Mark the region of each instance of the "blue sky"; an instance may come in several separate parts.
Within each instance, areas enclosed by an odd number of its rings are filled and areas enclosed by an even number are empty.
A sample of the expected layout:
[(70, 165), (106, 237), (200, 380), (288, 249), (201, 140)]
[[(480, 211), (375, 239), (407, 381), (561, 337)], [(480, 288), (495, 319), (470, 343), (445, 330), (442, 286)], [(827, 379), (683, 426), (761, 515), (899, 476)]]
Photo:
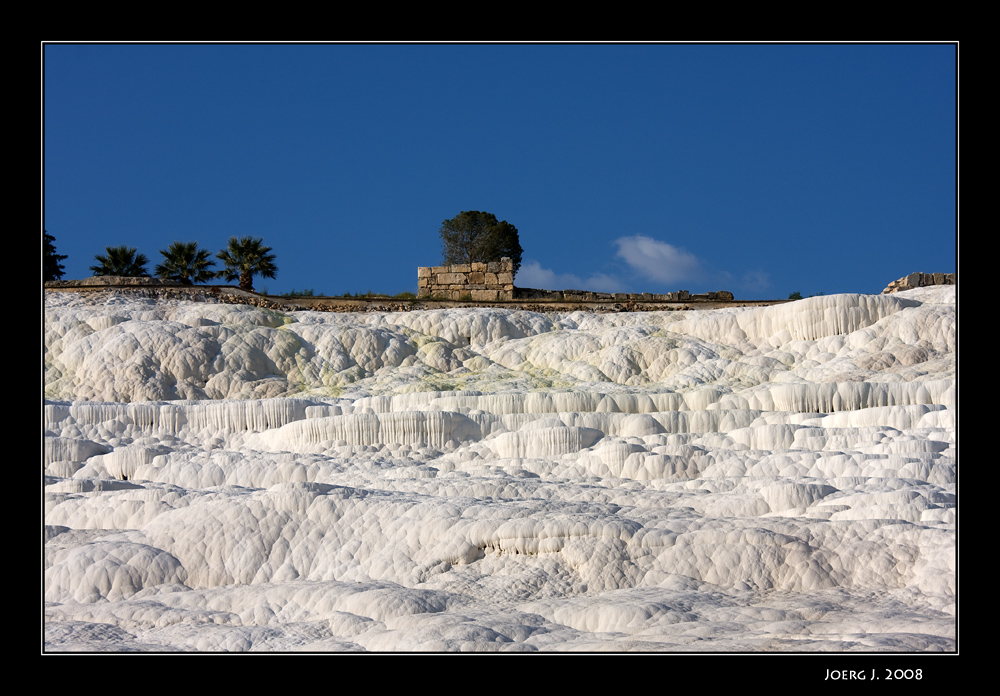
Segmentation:
[(791, 293), (880, 292), (889, 282), (914, 271), (955, 272), (957, 252), (957, 47), (950, 44), (755, 44), (340, 45), (48, 44), (43, 47), (43, 222), (65, 259), (66, 278), (84, 278), (105, 246), (134, 245), (155, 265), (172, 241), (194, 241), (215, 254), (230, 236), (260, 236), (277, 255), (277, 279), (255, 279), (255, 287), (274, 294), (306, 289), (325, 294), (416, 291), (416, 267), (441, 264), (440, 223), (464, 210), (485, 210), (517, 227), (525, 255), (516, 282), (520, 287), (645, 292), (732, 290), (738, 299), (784, 299)]

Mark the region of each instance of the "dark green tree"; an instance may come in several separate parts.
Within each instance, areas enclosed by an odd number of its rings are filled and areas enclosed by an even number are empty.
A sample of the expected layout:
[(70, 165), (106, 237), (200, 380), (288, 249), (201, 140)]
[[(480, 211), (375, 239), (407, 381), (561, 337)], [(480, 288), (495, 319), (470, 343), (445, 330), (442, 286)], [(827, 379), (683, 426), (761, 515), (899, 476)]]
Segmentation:
[(56, 253), (53, 236), (44, 231), (43, 270), (44, 281), (57, 280), (62, 278), (64, 274), (64, 268), (60, 262), (68, 257), (64, 255), (60, 255)]
[(498, 261), (504, 257), (512, 258), (515, 275), (521, 264), (522, 250), (519, 241), (517, 228), (506, 221), (500, 221), (491, 213), (476, 211), (464, 211), (455, 217), (442, 223), (440, 233), (443, 244), (443, 264), (457, 264)]
[(207, 282), (217, 277), (218, 273), (212, 269), (214, 262), (210, 257), (210, 252), (206, 250), (197, 248), (197, 242), (180, 242), (174, 241), (167, 250), (159, 250), (165, 260), (154, 269), (154, 274), (161, 279), (177, 280), (186, 285), (190, 285)]
[(238, 280), (240, 289), (253, 291), (253, 276), (258, 275), (273, 279), (278, 270), (274, 262), (276, 257), (271, 252), (271, 247), (263, 245), (261, 238), (245, 236), (241, 238), (230, 237), (227, 248), (218, 253), (217, 257), (224, 263), (225, 269), (218, 274), (229, 281)]
[(790, 300), (799, 300), (804, 299), (799, 291), (795, 291), (790, 294), (788, 298)]
[(140, 277), (149, 275), (146, 266), (148, 259), (144, 254), (138, 253), (136, 248), (123, 245), (115, 247), (106, 247), (107, 255), (94, 255), (99, 264), (89, 267), (95, 276), (115, 276)]

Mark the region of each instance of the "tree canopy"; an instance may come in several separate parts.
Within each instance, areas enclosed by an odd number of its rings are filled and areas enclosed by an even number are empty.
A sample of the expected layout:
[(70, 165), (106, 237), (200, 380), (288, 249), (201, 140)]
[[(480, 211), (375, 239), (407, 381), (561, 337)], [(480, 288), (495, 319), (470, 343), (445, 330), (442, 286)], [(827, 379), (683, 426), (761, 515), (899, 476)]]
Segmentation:
[(68, 257), (64, 255), (57, 254), (54, 242), (56, 238), (45, 231), (44, 236), (43, 263), (43, 275), (44, 281), (57, 280), (61, 279), (64, 274), (64, 268), (60, 262)]
[(155, 275), (162, 279), (176, 280), (186, 285), (207, 282), (217, 277), (218, 273), (212, 270), (215, 262), (210, 259), (210, 252), (206, 250), (197, 248), (197, 242), (180, 242), (174, 241), (167, 250), (159, 250), (164, 258), (163, 263), (157, 265), (154, 271)]
[(238, 280), (240, 289), (253, 291), (253, 276), (258, 275), (273, 279), (278, 270), (274, 262), (276, 257), (271, 252), (273, 248), (263, 245), (261, 238), (245, 236), (241, 238), (230, 237), (227, 248), (217, 253), (217, 258), (221, 260), (226, 269), (218, 273), (229, 281)]
[(97, 254), (94, 259), (99, 263), (89, 268), (95, 276), (111, 276), (142, 277), (150, 275), (145, 267), (149, 260), (144, 254), (138, 253), (136, 248), (123, 245), (115, 247), (106, 247), (106, 255)]
[(498, 221), (495, 215), (487, 212), (473, 211), (464, 211), (455, 217), (442, 223), (440, 230), (443, 246), (443, 264), (456, 264), (497, 261), (504, 257), (512, 258), (515, 275), (521, 264), (522, 249), (519, 242), (518, 229), (506, 221)]

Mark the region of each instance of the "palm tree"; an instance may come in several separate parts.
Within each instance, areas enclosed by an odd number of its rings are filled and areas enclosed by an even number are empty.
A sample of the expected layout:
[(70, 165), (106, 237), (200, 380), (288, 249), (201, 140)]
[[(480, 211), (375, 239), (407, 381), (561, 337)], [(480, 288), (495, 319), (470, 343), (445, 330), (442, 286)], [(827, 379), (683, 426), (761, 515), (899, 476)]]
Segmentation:
[(209, 250), (197, 249), (197, 242), (186, 243), (174, 241), (167, 250), (159, 250), (164, 257), (164, 262), (156, 266), (154, 272), (156, 276), (162, 279), (178, 280), (185, 285), (190, 285), (207, 282), (217, 277), (218, 273), (210, 269), (215, 264), (210, 258)]
[(149, 275), (145, 267), (149, 259), (143, 254), (137, 254), (137, 248), (124, 246), (106, 247), (107, 256), (101, 255), (94, 255), (99, 264), (89, 267), (95, 276), (121, 276), (132, 277)]
[(253, 291), (252, 281), (254, 274), (273, 279), (278, 269), (274, 263), (275, 255), (270, 253), (271, 247), (264, 246), (260, 238), (246, 236), (239, 239), (230, 237), (227, 248), (216, 255), (225, 264), (225, 269), (218, 274), (230, 281), (239, 279), (239, 287), (244, 290)]

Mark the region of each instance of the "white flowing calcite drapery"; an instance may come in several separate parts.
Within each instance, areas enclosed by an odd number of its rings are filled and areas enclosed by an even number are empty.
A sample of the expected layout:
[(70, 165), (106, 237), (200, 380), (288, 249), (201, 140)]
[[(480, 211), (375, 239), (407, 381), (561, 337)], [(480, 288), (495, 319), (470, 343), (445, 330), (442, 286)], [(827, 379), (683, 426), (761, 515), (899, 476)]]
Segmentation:
[(956, 347), (955, 286), (940, 286), (881, 296), (833, 295), (765, 307), (680, 312), (543, 314), (500, 309), (460, 309), (371, 314), (279, 313), (245, 306), (45, 293), (45, 630), (46, 650), (357, 651), (950, 651), (955, 649)]

